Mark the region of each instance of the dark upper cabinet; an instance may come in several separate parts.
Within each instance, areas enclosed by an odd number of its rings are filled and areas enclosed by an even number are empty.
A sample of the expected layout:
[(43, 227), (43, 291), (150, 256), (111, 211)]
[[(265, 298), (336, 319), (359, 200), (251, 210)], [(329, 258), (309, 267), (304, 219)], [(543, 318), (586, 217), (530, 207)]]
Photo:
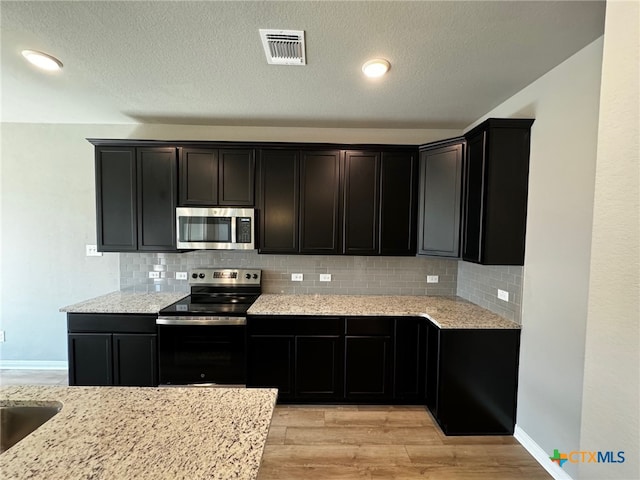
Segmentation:
[(373, 255), (378, 254), (379, 212), (380, 154), (375, 152), (353, 151), (345, 152), (343, 183), (344, 206), (343, 215), (343, 253), (354, 255)]
[(299, 152), (290, 150), (265, 150), (260, 151), (258, 174), (259, 208), (259, 223), (260, 227), (259, 242), (259, 253), (296, 253), (298, 249), (299, 172), (300, 168)]
[(461, 228), (461, 217), (463, 165), (465, 142), (464, 138), (459, 138), (424, 147), (420, 153), (420, 186), (419, 205), (418, 254), (449, 257), (459, 257), (460, 253), (459, 243)]
[(177, 201), (176, 197), (177, 191), (176, 185), (177, 179), (176, 148), (137, 148), (137, 181), (138, 219), (138, 251), (167, 251), (176, 250), (176, 223), (175, 218)]
[(416, 240), (417, 180), (417, 158), (414, 152), (383, 152), (381, 159), (379, 240), (379, 254), (384, 255), (414, 255), (416, 251)]
[(341, 151), (302, 151), (300, 162), (300, 245), (299, 251), (303, 253), (326, 254), (338, 254), (340, 247), (340, 167)]
[(487, 265), (523, 265), (524, 259), (529, 163), (531, 119), (489, 119), (466, 134), (468, 152), (465, 179), (466, 190), (464, 216), (463, 252), (462, 256), (464, 260)]
[(181, 148), (179, 158), (179, 199), (180, 205), (189, 206), (217, 205), (218, 201), (218, 149), (212, 149), (186, 148)]
[(189, 206), (254, 206), (254, 195), (255, 155), (253, 149), (210, 149), (185, 147), (180, 149), (179, 171), (180, 181), (180, 205)]
[(97, 222), (97, 246), (99, 251), (108, 252), (137, 251), (136, 168), (136, 161), (135, 148), (119, 147), (96, 147), (95, 152), (96, 196)]

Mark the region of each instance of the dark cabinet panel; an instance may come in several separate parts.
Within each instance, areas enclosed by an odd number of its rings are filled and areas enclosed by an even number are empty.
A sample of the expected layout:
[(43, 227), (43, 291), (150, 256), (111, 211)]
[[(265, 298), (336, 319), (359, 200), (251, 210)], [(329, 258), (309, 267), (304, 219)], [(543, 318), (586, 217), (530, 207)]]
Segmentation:
[(157, 367), (156, 338), (155, 329), (156, 315), (99, 314), (81, 314), (67, 313), (68, 329), (69, 378), (69, 385), (101, 386), (106, 385), (143, 386), (157, 386)]
[[(458, 257), (460, 251), (459, 246), (461, 219), (462, 181), (464, 145), (464, 139), (458, 139), (452, 142), (422, 151), (420, 155), (420, 185), (418, 254), (451, 257)], [(478, 192), (473, 191), (469, 193), (477, 196)], [(477, 155), (475, 144), (473, 154)], [(479, 212), (469, 212), (475, 215)]]
[(466, 134), (468, 149), (466, 176), (465, 220), (463, 250), (463, 260), (489, 265), (523, 265), (524, 257), (528, 186), (530, 131), (533, 120), (527, 119), (489, 119)]
[(218, 199), (218, 151), (213, 149), (181, 148), (179, 162), (179, 175), (180, 179), (179, 196), (180, 205), (187, 206), (202, 206), (217, 205)]
[(259, 207), (259, 218), (260, 224), (259, 247), (260, 253), (294, 253), (298, 251), (298, 212), (299, 190), (299, 153), (295, 151), (279, 150), (262, 150), (260, 154), (259, 173), (259, 190), (260, 194)]
[(424, 360), (425, 354), (424, 344), (425, 340), (425, 320), (420, 318), (398, 318), (395, 322), (394, 351), (394, 398), (397, 400), (418, 401), (424, 397), (424, 370), (425, 364)]
[(136, 157), (134, 148), (118, 147), (96, 147), (95, 153), (96, 197), (97, 225), (97, 246), (99, 251), (108, 252), (133, 251), (137, 250), (136, 180)]
[(345, 398), (353, 400), (373, 400), (378, 401), (391, 399), (393, 394), (392, 383), (392, 358), (391, 337), (385, 336), (345, 336)]
[(249, 335), (248, 344), (247, 375), (247, 387), (261, 387), (278, 388), (278, 400), (285, 400), (293, 398), (294, 346), (294, 336)]
[(342, 347), (340, 343), (341, 336), (321, 336), (317, 335), (309, 336), (298, 335), (295, 339), (295, 397), (299, 399), (311, 399), (321, 401), (339, 400), (342, 396), (341, 374), (342, 370)]
[(114, 384), (124, 386), (158, 386), (157, 367), (157, 354), (156, 350), (157, 340), (157, 335), (137, 334), (113, 334)]
[[(434, 327), (428, 334), (433, 339), (429, 341), (427, 388), (427, 404), (446, 435), (486, 435), (493, 434), (508, 435), (513, 434), (515, 424), (519, 346), (520, 330), (484, 330), (480, 329), (458, 330), (441, 330)], [(436, 376), (432, 378), (432, 369), (437, 369)]]
[(138, 184), (138, 223), (139, 227), (138, 242), (138, 250), (161, 251), (167, 251), (176, 250), (176, 229), (175, 216), (177, 190), (176, 186), (177, 176), (176, 153), (175, 148), (141, 148), (137, 150)]
[(343, 216), (343, 253), (354, 255), (373, 255), (378, 253), (378, 235), (379, 229), (378, 220), (380, 165), (380, 154), (373, 152), (347, 151), (345, 154), (343, 184), (344, 205)]
[(417, 194), (417, 167), (416, 154), (409, 152), (383, 152), (381, 164), (380, 202), (379, 251), (380, 255), (414, 255), (416, 250), (416, 216)]
[(340, 207), (339, 203), (340, 193), (340, 151), (303, 151), (301, 161), (300, 210), (300, 253), (331, 254), (339, 253), (340, 223)]
[(426, 405), (437, 419), (438, 414), (438, 400), (439, 370), (439, 355), (440, 329), (428, 321), (426, 321), (426, 353), (425, 376), (425, 395)]
[(255, 164), (255, 155), (253, 149), (219, 149), (219, 205), (224, 206), (254, 206)]
[(105, 386), (113, 384), (112, 335), (101, 333), (77, 333), (68, 335), (69, 375), (69, 385), (76, 386)]

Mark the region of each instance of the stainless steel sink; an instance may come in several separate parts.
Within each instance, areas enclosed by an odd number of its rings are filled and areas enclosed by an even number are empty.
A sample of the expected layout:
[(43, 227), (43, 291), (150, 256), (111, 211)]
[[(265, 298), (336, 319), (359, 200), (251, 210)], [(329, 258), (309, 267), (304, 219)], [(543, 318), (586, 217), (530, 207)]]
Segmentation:
[(0, 453), (5, 451), (30, 434), (58, 413), (62, 407), (61, 403), (53, 402), (46, 405), (32, 405), (22, 404), (7, 406), (0, 406)]

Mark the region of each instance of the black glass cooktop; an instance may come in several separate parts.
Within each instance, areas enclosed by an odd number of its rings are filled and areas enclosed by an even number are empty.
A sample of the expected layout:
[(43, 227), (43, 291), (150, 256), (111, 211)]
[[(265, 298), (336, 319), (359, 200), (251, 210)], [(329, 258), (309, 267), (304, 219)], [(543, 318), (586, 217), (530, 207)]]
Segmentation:
[(158, 314), (167, 316), (190, 315), (211, 315), (244, 316), (249, 308), (258, 297), (260, 295), (239, 295), (235, 294), (225, 295), (224, 294), (212, 296), (193, 294), (161, 310)]

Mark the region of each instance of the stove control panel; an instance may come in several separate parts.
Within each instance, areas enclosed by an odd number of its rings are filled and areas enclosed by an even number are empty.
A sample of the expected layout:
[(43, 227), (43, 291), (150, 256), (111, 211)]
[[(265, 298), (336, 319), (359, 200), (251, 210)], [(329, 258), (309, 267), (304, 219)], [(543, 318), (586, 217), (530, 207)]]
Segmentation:
[(190, 285), (251, 285), (255, 286), (261, 284), (261, 270), (255, 269), (230, 269), (208, 268), (199, 268), (191, 271), (189, 282)]

